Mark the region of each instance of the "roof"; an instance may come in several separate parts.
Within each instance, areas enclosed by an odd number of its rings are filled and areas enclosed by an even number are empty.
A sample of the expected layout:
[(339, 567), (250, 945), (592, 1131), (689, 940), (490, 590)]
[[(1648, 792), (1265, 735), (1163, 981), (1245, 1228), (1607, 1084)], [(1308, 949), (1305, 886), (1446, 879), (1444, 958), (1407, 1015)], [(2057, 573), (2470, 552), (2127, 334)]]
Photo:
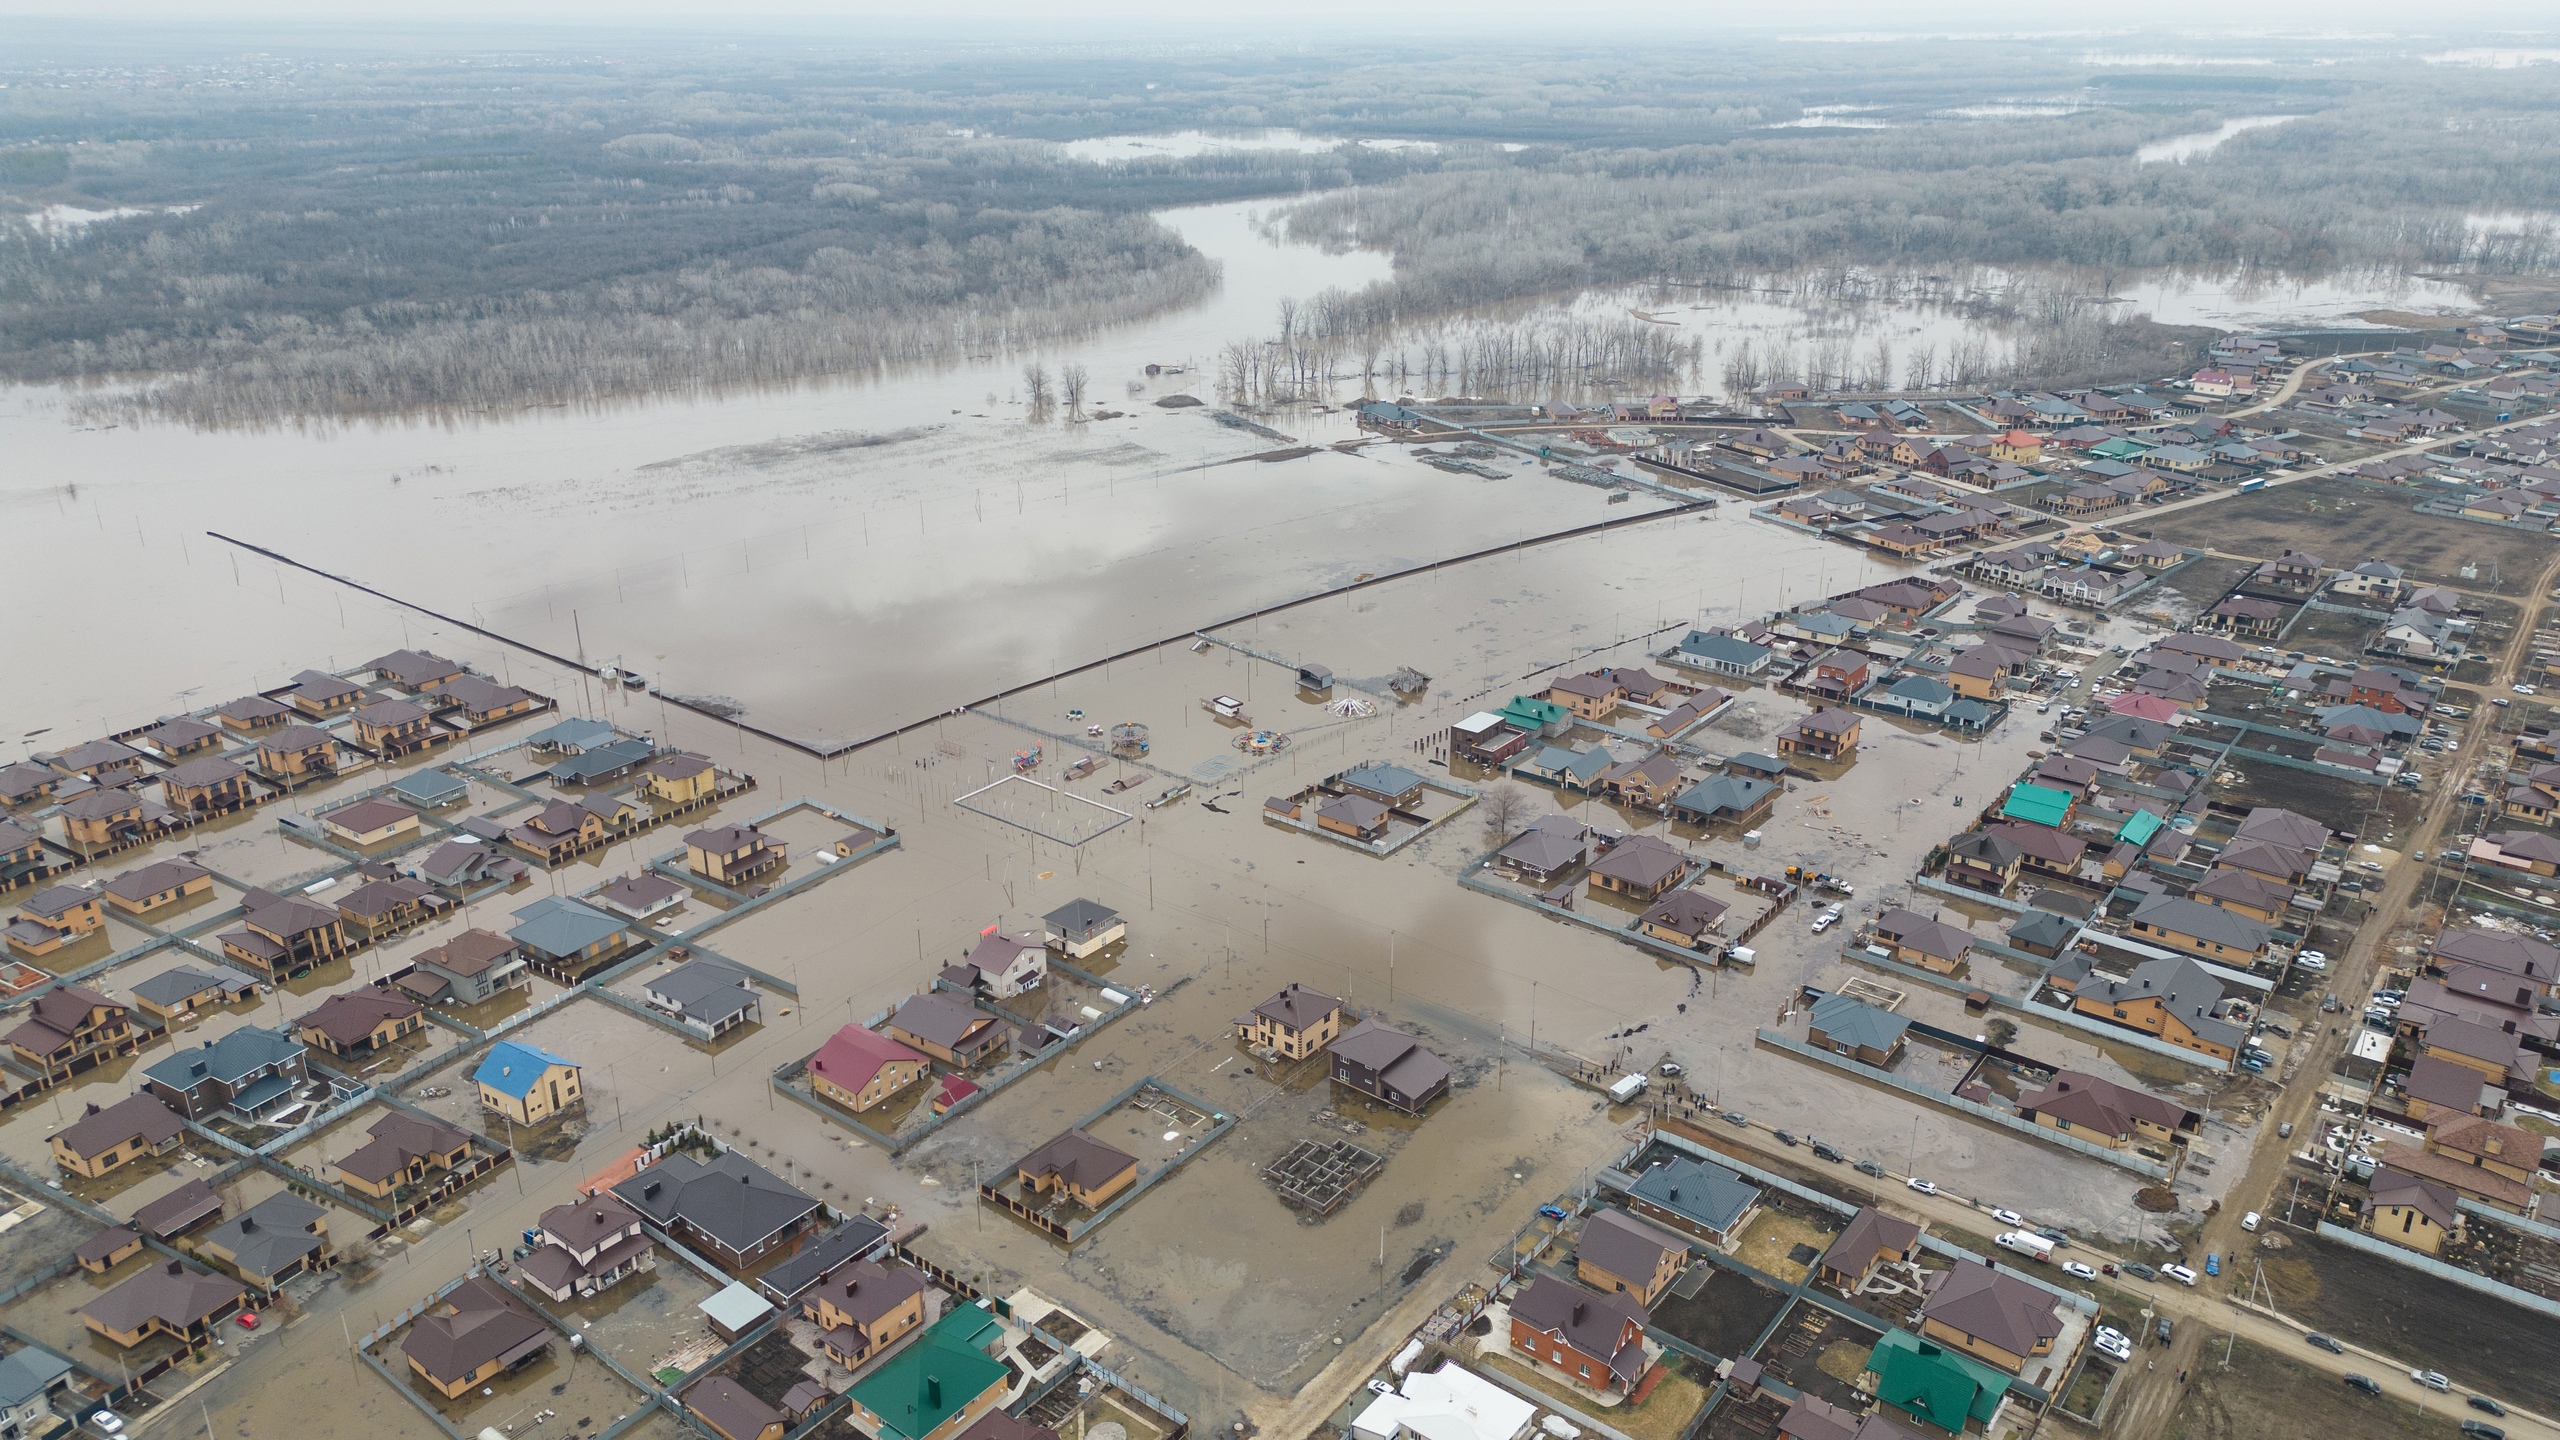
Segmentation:
[(1533, 827), (1502, 847), (1498, 854), (1501, 859), (1539, 872), (1553, 872), (1580, 861), (1585, 853), (1585, 843), (1575, 834)]
[[(1407, 1434), (1418, 1440), (1513, 1440), (1526, 1429), (1539, 1407), (1468, 1371), (1453, 1360), (1444, 1360), (1437, 1371), (1407, 1373), (1396, 1390), (1371, 1398), (1350, 1423), (1357, 1440), (1391, 1440)], [(957, 1440), (1009, 1440), (1013, 1437), (979, 1437), (965, 1430)]]
[(1862, 1273), (1881, 1251), (1908, 1253), (1916, 1243), (1923, 1228), (1920, 1224), (1891, 1215), (1870, 1206), (1860, 1208), (1826, 1250), (1819, 1264)]
[(888, 1238), (889, 1231), (877, 1221), (857, 1214), (831, 1229), (805, 1240), (788, 1258), (764, 1272), (759, 1282), (769, 1294), (789, 1303), (832, 1270), (875, 1249)]
[(1759, 1200), (1760, 1189), (1735, 1172), (1717, 1164), (1677, 1155), (1648, 1169), (1629, 1188), (1629, 1195), (1724, 1234)]
[(2404, 1082), (2404, 1089), (2409, 1098), (2423, 1102), (2433, 1108), (2449, 1109), (2460, 1113), (2474, 1113), (2480, 1108), (2485, 1092), (2496, 1091), (2503, 1097), (2503, 1089), (2486, 1081), (2478, 1069), (2444, 1057), (2422, 1054), (2415, 1059)]
[(1749, 666), (1765, 659), (1771, 652), (1766, 648), (1732, 636), (1692, 630), (1683, 640), (1678, 648), (1682, 652), (1725, 664)]
[(656, 873), (643, 873), (635, 876), (621, 876), (589, 894), (598, 904), (628, 913), (640, 913), (664, 906), (666, 902), (687, 893), (687, 887)]
[(877, 1075), (883, 1066), (900, 1060), (924, 1065), (928, 1057), (899, 1041), (855, 1024), (839, 1028), (808, 1061), (808, 1069), (849, 1092), (860, 1093)]
[(862, 1408), (880, 1419), (875, 1440), (919, 1440), (991, 1387), (1003, 1384), (1008, 1374), (1004, 1366), (985, 1354), (986, 1332), (996, 1327), (992, 1317), (972, 1305), (953, 1306), (912, 1342), (894, 1352), (871, 1373), (852, 1384), (847, 1392)]
[(1889, 1051), (1900, 1043), (1911, 1022), (1905, 1018), (1838, 994), (1827, 994), (1815, 1002), (1810, 1013), (1810, 1025), (1835, 1042), (1849, 1044), (1856, 1048)]
[(2044, 1289), (1999, 1272), (1984, 1262), (1961, 1260), (1937, 1281), (1921, 1311), (1922, 1318), (1937, 1321), (1963, 1334), (2021, 1357), (2032, 1354), (2037, 1345), (2056, 1339), (2063, 1327), (2056, 1296)]
[(1675, 1254), (1685, 1258), (1690, 1247), (1689, 1242), (1647, 1224), (1621, 1211), (1603, 1208), (1592, 1215), (1582, 1231), (1576, 1246), (1579, 1259), (1621, 1278), (1649, 1278), (1656, 1273), (1664, 1254)]
[(492, 1279), (476, 1275), (466, 1279), (416, 1322), (403, 1343), (404, 1354), (430, 1376), (446, 1383), (458, 1381), (528, 1342), (547, 1335), (547, 1329), (532, 1310)]
[(2292, 811), (2276, 807), (2258, 807), (2251, 810), (2235, 833), (2235, 839), (2248, 839), (2316, 853), (2326, 845), (2330, 835), (2328, 828), (2319, 822)]
[(2413, 1207), (2446, 1230), (2457, 1228), (2460, 1222), (2458, 1193), (2449, 1187), (2392, 1166), (2378, 1168), (2369, 1184), (2366, 1213), (2383, 1206)]
[(648, 981), (645, 987), (650, 995), (673, 1007), (682, 1016), (716, 1025), (738, 1015), (757, 1004), (756, 993), (747, 975), (740, 970), (711, 961), (695, 960)]
[(286, 1064), (305, 1054), (306, 1046), (280, 1030), (244, 1025), (196, 1049), (175, 1051), (144, 1070), (145, 1077), (180, 1091), (190, 1091), (209, 1079), (234, 1083), (265, 1067)]
[(1380, 824), (1387, 818), (1389, 811), (1386, 805), (1365, 795), (1353, 794), (1332, 799), (1318, 810), (1319, 817), (1335, 820), (1361, 830), (1370, 829)]
[(561, 896), (545, 896), (513, 912), (518, 922), (508, 933), (517, 942), (551, 955), (573, 955), (621, 930), (622, 920), (576, 901)]
[(245, 1212), (226, 1218), (202, 1237), (231, 1253), (233, 1265), (248, 1275), (273, 1276), (300, 1259), (322, 1249), (324, 1239), (307, 1228), (326, 1217), (328, 1211), (290, 1191), (280, 1191)]
[(411, 688), (462, 673), (460, 666), (433, 653), (402, 649), (383, 655), (368, 663), (367, 668), (386, 675), (395, 681)]
[(2068, 792), (2028, 783), (2022, 782), (2012, 786), (2001, 810), (2001, 815), (2051, 827), (2059, 827), (2067, 819), (2074, 799)]
[(1639, 917), (1639, 923), (1675, 930), (1694, 938), (1712, 926), (1731, 908), (1728, 903), (1694, 890), (1685, 888), (1672, 890)]
[(135, 984), (131, 989), (136, 998), (169, 1007), (210, 989), (244, 988), (254, 982), (236, 973), (219, 974), (186, 966), (181, 966)]
[(1963, 958), (1974, 944), (1974, 938), (1970, 932), (1905, 908), (1895, 907), (1882, 912), (1875, 923), (1879, 935), (1935, 958), (1954, 960)]
[(176, 1259), (140, 1272), (83, 1307), (80, 1313), (111, 1331), (130, 1334), (155, 1319), (181, 1330), (191, 1328), (246, 1297), (247, 1288), (239, 1281), (193, 1268)]
[(2427, 1142), (2430, 1148), (2479, 1161), (2493, 1161), (2531, 1171), (2537, 1169), (2543, 1148), (2543, 1138), (2534, 1132), (2483, 1117), (2463, 1115), (2432, 1122)]
[(671, 1154), (613, 1187), (613, 1194), (662, 1227), (678, 1219), (739, 1253), (798, 1223), (821, 1208), (817, 1200), (733, 1150), (722, 1152), (706, 1163), (682, 1153)]
[(994, 1018), (958, 997), (940, 991), (932, 991), (911, 997), (900, 1005), (885, 1023), (928, 1043), (954, 1049), (976, 1031), (994, 1023)]
[(1654, 836), (1637, 835), (1616, 843), (1590, 867), (1590, 874), (1615, 879), (1638, 888), (1649, 889), (1661, 884), (1680, 872), (1689, 863), (1682, 852)]
[(732, 1331), (744, 1329), (775, 1309), (772, 1304), (744, 1281), (733, 1281), (708, 1299), (698, 1304), (696, 1308), (715, 1324)]
[(222, 1209), (222, 1201), (202, 1179), (189, 1179), (168, 1193), (137, 1208), (131, 1216), (132, 1225), (144, 1233), (164, 1238), (184, 1230)]
[(1075, 1188), (1095, 1191), (1138, 1164), (1136, 1157), (1076, 1129), (1069, 1129), (1050, 1139), (1017, 1162), (1016, 1171), (1036, 1177), (1053, 1176)]
[(2441, 932), (2431, 948), (2440, 961), (2449, 959), (2520, 975), (2550, 979), (2560, 964), (2560, 949), (2534, 938), (2509, 932), (2480, 929), (2454, 929)]
[(469, 1134), (455, 1126), (404, 1111), (391, 1111), (368, 1127), (369, 1141), (335, 1162), (339, 1170), (371, 1183), (384, 1183), (396, 1176), (414, 1159), (446, 1156), (469, 1144)]
[(782, 1412), (761, 1400), (726, 1375), (715, 1374), (702, 1379), (683, 1393), (685, 1405), (720, 1434), (744, 1440), (754, 1440), (768, 1427), (786, 1420)]
[(1965, 1432), (1967, 1417), (1988, 1422), (2013, 1379), (1986, 1365), (1900, 1329), (1888, 1328), (1871, 1353), (1870, 1366), (1878, 1375), (1877, 1398), (1958, 1435)]
[(264, 750), (289, 751), (307, 750), (334, 744), (334, 738), (327, 731), (307, 725), (292, 725), (271, 733), (259, 741), (259, 747)]
[(414, 962), (468, 978), (479, 975), (516, 950), (516, 942), (483, 929), (473, 928), (465, 930), (442, 945), (418, 952), (412, 956)]
[(887, 1316), (927, 1288), (921, 1274), (908, 1265), (888, 1266), (872, 1260), (856, 1258), (829, 1270), (817, 1283), (817, 1295), (861, 1324), (868, 1324)]
[(1328, 1046), (1330, 1052), (1376, 1073), (1382, 1081), (1407, 1097), (1423, 1097), (1448, 1082), (1452, 1073), (1449, 1066), (1415, 1038), (1366, 1018)]
[(1748, 811), (1774, 790), (1772, 782), (1749, 776), (1724, 774), (1709, 777), (1683, 791), (1674, 801), (1674, 807), (1701, 814), (1732, 813), (1738, 814)]
[(103, 888), (109, 894), (136, 901), (210, 877), (211, 871), (183, 861), (162, 860), (119, 875), (108, 881)]
[(467, 710), (484, 712), (501, 708), (530, 697), (530, 692), (466, 674), (454, 677), (445, 684), (441, 693), (461, 703)]
[(345, 1046), (364, 1043), (380, 1025), (419, 1015), (423, 1009), (417, 1001), (368, 988), (331, 995), (295, 1022), (297, 1030), (315, 1030), (336, 1045)]
[(1341, 1007), (1341, 1000), (1297, 983), (1293, 983), (1255, 1007), (1252, 1013), (1293, 1031), (1304, 1031)]
[(2468, 1018), (2451, 1018), (2437, 1021), (2424, 1030), (2422, 1042), (2428, 1049), (2438, 1049), (2512, 1068), (2516, 1061), (2521, 1043), (2519, 1035), (2503, 1027)]
[(611, 741), (617, 733), (613, 726), (601, 721), (573, 717), (562, 720), (527, 737), (525, 744), (534, 749), (580, 749)]
[(2190, 896), (2211, 898), (2235, 902), (2279, 912), (2295, 893), (2291, 886), (2267, 880), (2256, 874), (2237, 868), (2216, 869), (2189, 889)]
[(1560, 1335), (1574, 1350), (1607, 1361), (1618, 1378), (1631, 1383), (1644, 1367), (1641, 1335), (1621, 1346), (1625, 1326), (1631, 1322), (1640, 1328), (1650, 1320), (1643, 1304), (1627, 1292), (1600, 1293), (1551, 1274), (1539, 1274), (1512, 1296), (1509, 1309), (1512, 1320), (1540, 1331)]
[(2058, 1070), (2043, 1089), (2019, 1100), (2019, 1109), (2070, 1121), (2074, 1125), (2110, 1135), (2130, 1135), (2136, 1120), (2152, 1123), (2174, 1133), (2192, 1125), (2196, 1119), (2194, 1112), (2145, 1092), (2081, 1072)]
[(474, 1083), (516, 1099), (526, 1098), (552, 1066), (576, 1067), (576, 1062), (523, 1042), (508, 1040), (493, 1044), (473, 1073)]
[(2081, 924), (2066, 916), (2047, 910), (2031, 909), (2007, 931), (2011, 944), (2026, 943), (2057, 947), (2066, 942), (2079, 930)]
[(2116, 1006), (2140, 998), (2156, 998), (2201, 1038), (2236, 1047), (2247, 1035), (2245, 1027), (2216, 1017), (2210, 1012), (2224, 1000), (2222, 985), (2194, 961), (2181, 956), (2151, 960), (2136, 967), (2127, 978), (2082, 985), (2082, 992)]
[(72, 1362), (39, 1346), (24, 1346), (0, 1358), (0, 1413), (43, 1396), (73, 1371)]
[(74, 1154), (84, 1158), (103, 1153), (137, 1136), (153, 1148), (183, 1132), (183, 1121), (158, 1098), (147, 1093), (130, 1096), (102, 1109), (94, 1106), (83, 1117), (52, 1136)]
[(2267, 926), (2223, 907), (2166, 895), (2153, 895), (2138, 905), (2130, 918), (2137, 924), (2146, 924), (2176, 934), (2252, 953), (2265, 947), (2269, 932)]
[(1089, 899), (1080, 898), (1041, 917), (1049, 930), (1064, 934), (1083, 934), (1107, 928), (1120, 920), (1119, 913), (1110, 907)]

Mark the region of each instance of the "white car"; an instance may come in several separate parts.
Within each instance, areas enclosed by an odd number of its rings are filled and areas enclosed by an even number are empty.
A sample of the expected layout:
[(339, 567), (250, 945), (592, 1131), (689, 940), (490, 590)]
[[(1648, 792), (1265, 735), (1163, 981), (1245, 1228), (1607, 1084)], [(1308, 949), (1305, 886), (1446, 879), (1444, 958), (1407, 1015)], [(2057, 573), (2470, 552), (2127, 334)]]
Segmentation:
[(2529, 684), (2515, 684), (2511, 686), (2512, 692), (2519, 695), (2532, 696), (2538, 695), (2538, 688)]
[(2066, 1261), (2061, 1264), (2060, 1268), (2066, 1274), (2085, 1281), (2095, 1281), (2098, 1275), (2094, 1268), (2084, 1263), (2075, 1261)]
[(2325, 972), (2328, 968), (2327, 958), (2316, 951), (2302, 953), (2296, 957), (2296, 962), (2299, 967), (2312, 972)]
[(1996, 1207), (1989, 1212), (1992, 1218), (2006, 1225), (2016, 1228), (2024, 1227), (2026, 1222), (2020, 1214), (2011, 1210)]
[(2245, 1232), (2255, 1232), (2260, 1228), (2261, 1218), (2259, 1212), (2249, 1210), (2242, 1218), (2241, 1227)]
[(1906, 1178), (1906, 1186), (1911, 1190), (1926, 1195), (1934, 1196), (1939, 1193), (1939, 1189), (1934, 1182), (1914, 1176)]
[(2128, 1338), (2120, 1334), (2103, 1333), (2093, 1338), (2093, 1346), (2099, 1353), (2119, 1362), (2130, 1361), (2132, 1348)]
[(2184, 1265), (2173, 1264), (2160, 1267), (2160, 1274), (2193, 1288), (2199, 1284), (2199, 1277), (2196, 1271)]
[(116, 1435), (122, 1433), (125, 1427), (123, 1421), (110, 1410), (102, 1409), (90, 1415), (90, 1423), (103, 1433), (110, 1435)]
[(1821, 934), (1841, 920), (1842, 912), (1836, 907), (1832, 907), (1821, 913), (1812, 924), (1812, 933)]
[(2410, 1379), (2430, 1390), (2441, 1393), (2448, 1392), (2450, 1387), (2448, 1378), (2439, 1371), (2424, 1369), (2412, 1369), (2409, 1373)]

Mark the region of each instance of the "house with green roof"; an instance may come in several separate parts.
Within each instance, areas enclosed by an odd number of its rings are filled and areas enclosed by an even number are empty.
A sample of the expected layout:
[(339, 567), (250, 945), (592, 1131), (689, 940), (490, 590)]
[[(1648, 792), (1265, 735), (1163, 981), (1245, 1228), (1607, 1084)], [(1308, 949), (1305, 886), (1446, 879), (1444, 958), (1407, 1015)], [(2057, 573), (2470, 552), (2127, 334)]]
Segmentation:
[(961, 1304), (946, 1313), (848, 1390), (854, 1423), (875, 1440), (950, 1440), (997, 1404), (1007, 1389), (1008, 1371), (989, 1353), (1002, 1342), (1003, 1328), (987, 1311)]
[(2160, 829), (2163, 823), (2158, 815), (2148, 811), (2138, 810), (2128, 817), (2117, 833), (2117, 839), (2136, 845), (2147, 844)]
[(1524, 695), (1515, 695), (1499, 714), (1504, 720), (1529, 735), (1561, 736), (1571, 729), (1574, 718), (1571, 711), (1560, 703)]
[(2069, 823), (2076, 800), (2070, 792), (2026, 782), (2021, 782), (2013, 786), (2001, 810), (2002, 817), (2060, 829)]
[(1881, 1401), (1949, 1433), (1961, 1434), (1968, 1428), (1985, 1429), (1998, 1410), (2014, 1377), (1901, 1329), (1888, 1329), (1872, 1351), (1868, 1365), (1875, 1378), (1872, 1390)]

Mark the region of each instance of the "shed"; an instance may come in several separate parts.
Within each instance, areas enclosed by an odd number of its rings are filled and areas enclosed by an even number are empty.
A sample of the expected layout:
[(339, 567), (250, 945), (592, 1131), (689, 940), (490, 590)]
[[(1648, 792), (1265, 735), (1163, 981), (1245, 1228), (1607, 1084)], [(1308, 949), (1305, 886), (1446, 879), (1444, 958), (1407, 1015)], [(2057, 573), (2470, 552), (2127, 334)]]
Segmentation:
[(729, 1285), (697, 1306), (713, 1330), (725, 1340), (735, 1342), (774, 1312), (774, 1306), (744, 1281), (732, 1281)]

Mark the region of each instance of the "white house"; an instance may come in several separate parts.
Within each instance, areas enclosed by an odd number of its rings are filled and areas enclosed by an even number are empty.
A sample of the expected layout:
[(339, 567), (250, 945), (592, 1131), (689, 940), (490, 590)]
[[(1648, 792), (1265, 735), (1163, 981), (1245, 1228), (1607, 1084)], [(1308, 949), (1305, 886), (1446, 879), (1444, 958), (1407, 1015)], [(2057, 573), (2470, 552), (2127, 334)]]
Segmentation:
[(2332, 590), (2340, 594), (2378, 599), (2386, 603), (2396, 602), (2407, 586), (2401, 568), (2374, 559), (2339, 575), (2331, 583)]
[(1538, 1407), (1460, 1367), (1455, 1361), (1444, 1361), (1438, 1372), (1406, 1374), (1397, 1391), (1377, 1396), (1352, 1421), (1352, 1440), (1515, 1440), (1527, 1431)]

